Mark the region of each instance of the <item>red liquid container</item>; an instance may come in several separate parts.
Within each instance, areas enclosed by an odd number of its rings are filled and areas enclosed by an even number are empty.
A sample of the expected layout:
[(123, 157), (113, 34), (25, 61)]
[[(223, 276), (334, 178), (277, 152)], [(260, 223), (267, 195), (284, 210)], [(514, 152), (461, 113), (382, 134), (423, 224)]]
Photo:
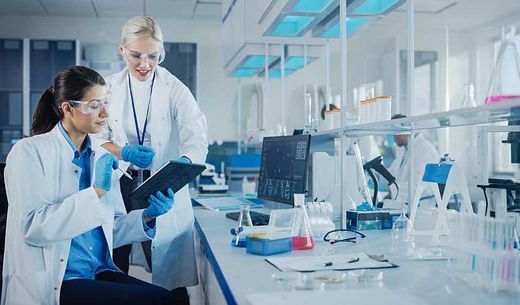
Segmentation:
[(307, 250), (312, 249), (315, 247), (315, 243), (313, 237), (303, 236), (293, 236), (292, 239), (292, 249), (295, 250)]

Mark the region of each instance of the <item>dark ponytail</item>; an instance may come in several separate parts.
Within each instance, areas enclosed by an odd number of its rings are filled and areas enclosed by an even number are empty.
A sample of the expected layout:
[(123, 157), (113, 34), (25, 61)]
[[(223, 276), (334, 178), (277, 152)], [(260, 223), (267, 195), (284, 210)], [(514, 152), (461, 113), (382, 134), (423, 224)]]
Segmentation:
[(93, 70), (82, 66), (70, 66), (60, 71), (56, 76), (52, 85), (42, 94), (36, 108), (33, 116), (32, 133), (35, 135), (46, 133), (53, 129), (56, 124), (63, 118), (63, 113), (61, 109), (61, 103), (71, 100), (82, 101), (85, 91), (96, 85), (107, 85), (100, 74)]
[(53, 87), (51, 86), (43, 93), (36, 107), (33, 117), (32, 132), (34, 135), (41, 134), (45, 133), (51, 130), (60, 120), (62, 116), (61, 110), (58, 108), (54, 98)]

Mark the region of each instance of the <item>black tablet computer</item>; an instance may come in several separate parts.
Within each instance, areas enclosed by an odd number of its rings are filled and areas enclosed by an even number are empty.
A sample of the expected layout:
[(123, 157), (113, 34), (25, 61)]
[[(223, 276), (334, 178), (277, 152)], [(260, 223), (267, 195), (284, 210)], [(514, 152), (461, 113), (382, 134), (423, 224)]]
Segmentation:
[(149, 195), (157, 192), (158, 191), (165, 191), (170, 187), (175, 193), (197, 177), (205, 169), (205, 165), (173, 161), (169, 161), (155, 173), (147, 179), (138, 187), (130, 193), (129, 198), (134, 201), (146, 201)]

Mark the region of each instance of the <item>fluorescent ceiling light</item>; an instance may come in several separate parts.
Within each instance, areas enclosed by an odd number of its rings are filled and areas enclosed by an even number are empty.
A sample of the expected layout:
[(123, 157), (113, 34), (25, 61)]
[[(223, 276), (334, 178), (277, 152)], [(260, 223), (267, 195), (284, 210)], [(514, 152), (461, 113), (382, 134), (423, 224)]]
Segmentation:
[[(362, 26), (367, 23), (368, 23), (369, 20), (365, 18), (347, 18), (347, 35), (350, 35), (357, 30)], [(339, 38), (340, 34), (340, 25), (338, 21), (337, 23), (328, 30), (321, 35), (321, 37), (326, 38)]]
[[(251, 69), (251, 68), (255, 69), (264, 68), (265, 66), (265, 62), (266, 56), (264, 55), (249, 55), (244, 61), (241, 66), (241, 68)], [(268, 59), (268, 63), (269, 65), (277, 59), (279, 57), (273, 56), (269, 56)]]
[(400, 0), (366, 0), (365, 2), (360, 5), (355, 9), (353, 13), (357, 15), (377, 15), (385, 13), (386, 11), (396, 4)]
[(291, 11), (293, 12), (304, 13), (320, 13), (324, 11), (333, 1), (334, 0), (299, 0), (293, 7)]
[(270, 35), (275, 36), (298, 36), (304, 28), (308, 26), (314, 19), (316, 17), (310, 16), (306, 16), (286, 15), (282, 20), (270, 34)]
[(232, 75), (233, 77), (242, 78), (252, 77), (258, 73), (258, 69), (252, 69), (242, 68), (238, 68), (240, 69), (235, 70)]

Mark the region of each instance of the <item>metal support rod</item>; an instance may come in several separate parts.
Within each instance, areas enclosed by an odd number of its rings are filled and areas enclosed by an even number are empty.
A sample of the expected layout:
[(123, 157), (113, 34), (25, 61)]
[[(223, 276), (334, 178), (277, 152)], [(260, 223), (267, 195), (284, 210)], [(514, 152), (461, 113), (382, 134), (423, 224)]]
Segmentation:
[(325, 47), (326, 45), (326, 95), (324, 103), (325, 103), (325, 108), (327, 111), (330, 110), (329, 105), (329, 99), (331, 95), (330, 82), (330, 43), (328, 38)]
[(23, 85), (22, 83), (23, 90), (22, 105), (23, 103), (22, 111), (22, 115), (23, 119), (22, 128), (23, 136), (31, 136), (31, 113), (30, 90), (30, 39), (23, 39)]
[(307, 50), (307, 44), (304, 44), (304, 92), (303, 97), (306, 104), (306, 102), (307, 86), (307, 55), (308, 57)]
[[(340, 1), (340, 28), (341, 50), (341, 105), (337, 105), (341, 107), (341, 126), (342, 130), (346, 127), (347, 103), (347, 46), (346, 1)], [(349, 195), (346, 187), (343, 187), (345, 183), (344, 171), (346, 160), (347, 137), (342, 134), (341, 141), (341, 146), (339, 150), (340, 156), (340, 170), (339, 168), (341, 188), (340, 195), (341, 219), (341, 228), (346, 229), (346, 201)], [(329, 44), (327, 41), (327, 65), (329, 65)], [(328, 72), (327, 75), (327, 95), (329, 93)]]
[(281, 100), (281, 116), (282, 134), (285, 135), (286, 128), (285, 119), (286, 121), (285, 114), (286, 101), (285, 74), (285, 44), (283, 40), (282, 41), (280, 46), (281, 48)]
[(237, 154), (241, 154), (242, 131), (242, 125), (241, 127), (242, 117), (242, 96), (241, 83), (241, 79), (237, 78), (238, 93), (237, 110), (237, 121), (238, 119), (237, 126), (238, 133), (237, 148)]
[[(407, 113), (410, 117), (413, 113), (414, 85), (415, 55), (415, 0), (408, 0), (407, 6), (408, 14), (408, 34), (407, 38), (408, 46), (408, 58), (407, 67), (408, 71), (407, 86), (407, 95), (408, 109)], [(415, 178), (414, 157), (414, 132), (409, 138), (408, 147), (409, 178), (408, 183), (408, 198), (407, 202), (409, 207), (413, 204)]]
[(269, 72), (269, 44), (265, 42), (265, 49), (264, 70), (264, 78), (266, 95), (262, 97), (262, 112), (260, 124), (260, 129), (264, 129), (266, 128), (266, 124), (265, 120), (266, 120), (267, 109), (267, 105), (269, 105), (270, 101), (270, 93)]

